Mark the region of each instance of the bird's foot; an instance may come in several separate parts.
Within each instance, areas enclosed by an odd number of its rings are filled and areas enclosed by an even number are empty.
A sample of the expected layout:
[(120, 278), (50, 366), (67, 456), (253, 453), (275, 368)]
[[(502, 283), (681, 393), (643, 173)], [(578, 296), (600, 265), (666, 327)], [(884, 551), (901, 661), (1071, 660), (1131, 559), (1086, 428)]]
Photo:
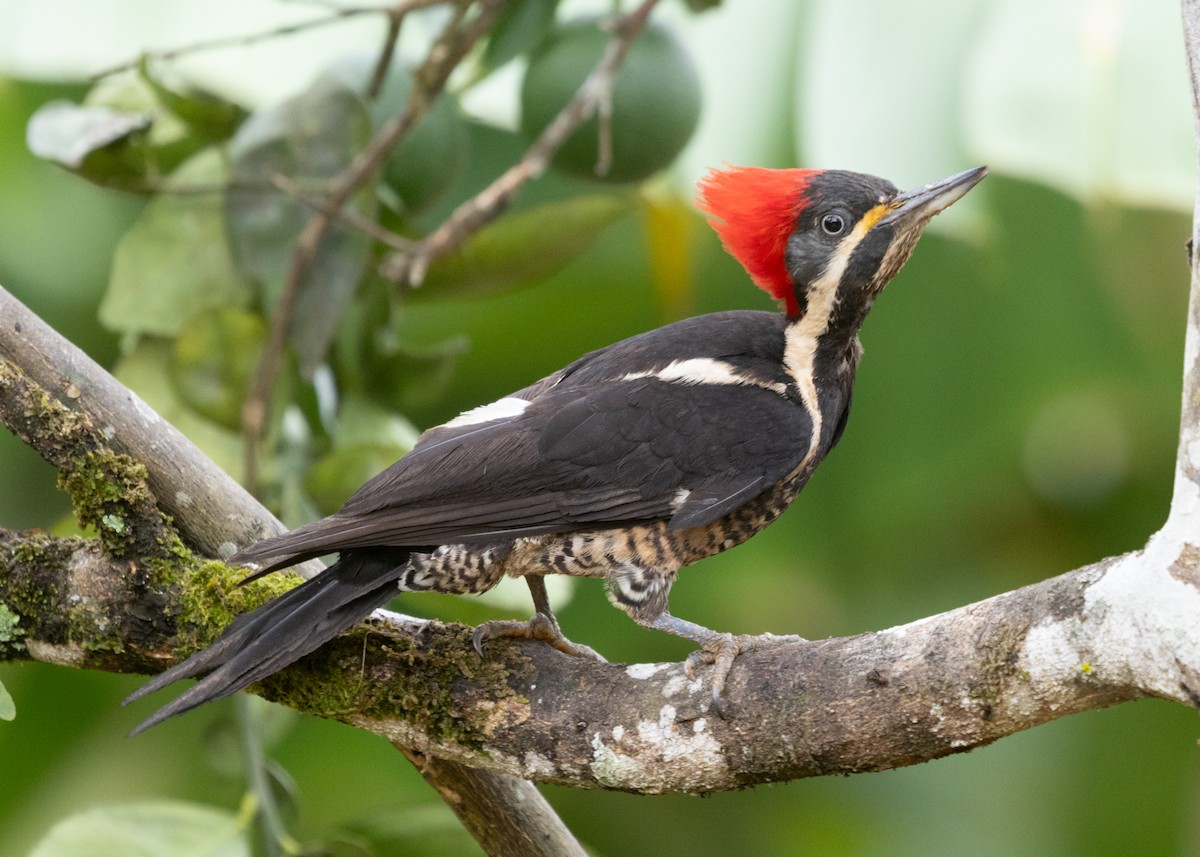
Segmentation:
[(527, 622), (512, 620), (493, 620), (484, 622), (477, 626), (472, 637), (472, 644), (478, 654), (482, 657), (484, 644), (496, 638), (518, 638), (542, 640), (567, 655), (590, 659), (603, 663), (607, 663), (606, 659), (590, 647), (572, 642), (563, 635), (556, 619), (552, 616), (538, 612)]
[(737, 635), (715, 632), (701, 643), (701, 648), (690, 654), (684, 664), (689, 680), (695, 680), (697, 668), (712, 665), (710, 680), (713, 707), (718, 716), (725, 717), (722, 698), (728, 676), (737, 657), (741, 654), (783, 644), (805, 642), (804, 638), (797, 635), (778, 635), (767, 633), (760, 635)]

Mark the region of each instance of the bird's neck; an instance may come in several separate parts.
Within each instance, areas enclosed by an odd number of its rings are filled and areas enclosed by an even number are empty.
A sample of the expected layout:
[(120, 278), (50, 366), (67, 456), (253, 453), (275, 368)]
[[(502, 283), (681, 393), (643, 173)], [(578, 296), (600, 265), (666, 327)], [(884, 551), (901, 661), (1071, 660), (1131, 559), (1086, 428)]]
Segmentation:
[(837, 424), (848, 402), (862, 348), (855, 331), (847, 336), (827, 330), (816, 330), (802, 318), (788, 324), (785, 331), (784, 366), (813, 422), (813, 451), (830, 443)]
[(858, 328), (831, 328), (826, 324), (816, 325), (807, 316), (789, 322), (785, 328), (784, 366), (788, 374), (802, 391), (807, 386), (822, 388), (831, 384), (839, 387), (851, 384), (863, 349), (857, 334)]

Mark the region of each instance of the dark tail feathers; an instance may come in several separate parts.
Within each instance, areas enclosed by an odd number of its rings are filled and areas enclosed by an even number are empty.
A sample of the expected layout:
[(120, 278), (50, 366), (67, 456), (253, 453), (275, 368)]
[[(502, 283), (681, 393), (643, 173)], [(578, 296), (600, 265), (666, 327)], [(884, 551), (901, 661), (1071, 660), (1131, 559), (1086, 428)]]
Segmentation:
[(368, 550), (349, 551), (323, 572), (262, 606), (237, 618), (212, 645), (153, 678), (123, 701), (124, 706), (179, 679), (204, 675), (197, 683), (130, 732), (133, 736), (173, 715), (183, 713), (209, 701), (230, 695), (302, 658), (398, 594), (397, 581), (406, 564), (408, 556), (396, 550), (378, 551)]

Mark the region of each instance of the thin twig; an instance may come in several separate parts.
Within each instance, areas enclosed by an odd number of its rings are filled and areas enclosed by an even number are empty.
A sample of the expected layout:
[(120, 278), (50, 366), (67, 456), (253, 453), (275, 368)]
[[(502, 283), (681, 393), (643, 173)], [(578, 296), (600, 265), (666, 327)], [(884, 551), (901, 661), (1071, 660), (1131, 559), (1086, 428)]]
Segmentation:
[(287, 337), (301, 287), (315, 259), (322, 239), (334, 221), (336, 212), (377, 173), (392, 150), (425, 113), (442, 91), (452, 71), (476, 42), (488, 31), (507, 0), (480, 0), (480, 10), (473, 20), (465, 20), (472, 0), (459, 0), (455, 13), (431, 48), (424, 62), (414, 73), (414, 85), (405, 110), (385, 125), (341, 174), (334, 179), (324, 208), (310, 219), (297, 239), (292, 261), (254, 380), (242, 408), (242, 423), (245, 442), (245, 484), (252, 493), (256, 492), (259, 480), (257, 447), (263, 436), (269, 398), (280, 370)]
[(146, 58), (161, 61), (173, 60), (195, 53), (232, 47), (243, 47), (292, 35), (330, 25), (366, 15), (386, 15), (393, 19), (399, 14), (403, 14), (413, 10), (446, 4), (455, 0), (405, 0), (390, 6), (337, 6), (333, 4), (323, 4), (328, 10), (328, 15), (304, 21), (280, 26), (257, 33), (217, 37), (177, 48), (160, 51), (148, 52), (138, 58), (99, 70), (91, 75), (92, 81), (135, 68)]
[(411, 252), (393, 254), (381, 266), (381, 274), (394, 282), (416, 286), (421, 284), (432, 261), (460, 244), (504, 211), (525, 182), (542, 174), (558, 150), (575, 131), (585, 123), (610, 96), (613, 80), (633, 41), (642, 30), (658, 0), (645, 0), (639, 7), (615, 23), (615, 34), (598, 63), (571, 100), (533, 142), (522, 158), (484, 190), (460, 206), (432, 233), (418, 244)]
[(414, 242), (384, 228), (375, 221), (359, 213), (352, 208), (343, 207), (339, 209), (332, 208), (327, 198), (323, 195), (306, 190), (297, 183), (278, 173), (270, 173), (269, 178), (269, 186), (291, 196), (316, 211), (340, 220), (375, 240), (400, 252), (410, 249)]
[(380, 95), (395, 53), (396, 46), (404, 19), (407, 14), (408, 9), (394, 9), (389, 18), (388, 26), (383, 45), (373, 70), (366, 92), (367, 98), (372, 101), (376, 100)]

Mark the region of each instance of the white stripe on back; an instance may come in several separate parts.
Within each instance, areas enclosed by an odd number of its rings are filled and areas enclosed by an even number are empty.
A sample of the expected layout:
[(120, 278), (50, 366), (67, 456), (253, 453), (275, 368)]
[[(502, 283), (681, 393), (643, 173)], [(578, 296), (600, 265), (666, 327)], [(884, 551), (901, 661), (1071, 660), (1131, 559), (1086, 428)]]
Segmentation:
[(732, 365), (724, 361), (711, 358), (692, 358), (683, 360), (674, 361), (657, 370), (630, 373), (618, 379), (624, 381), (652, 378), (668, 382), (690, 385), (712, 384), (723, 385), (758, 386), (786, 396), (786, 387), (778, 383), (761, 381), (752, 377), (738, 373)]
[(446, 423), (441, 427), (460, 427), (497, 420), (510, 419), (520, 415), (531, 403), (527, 400), (514, 397), (504, 397), (494, 402), (468, 410)]

